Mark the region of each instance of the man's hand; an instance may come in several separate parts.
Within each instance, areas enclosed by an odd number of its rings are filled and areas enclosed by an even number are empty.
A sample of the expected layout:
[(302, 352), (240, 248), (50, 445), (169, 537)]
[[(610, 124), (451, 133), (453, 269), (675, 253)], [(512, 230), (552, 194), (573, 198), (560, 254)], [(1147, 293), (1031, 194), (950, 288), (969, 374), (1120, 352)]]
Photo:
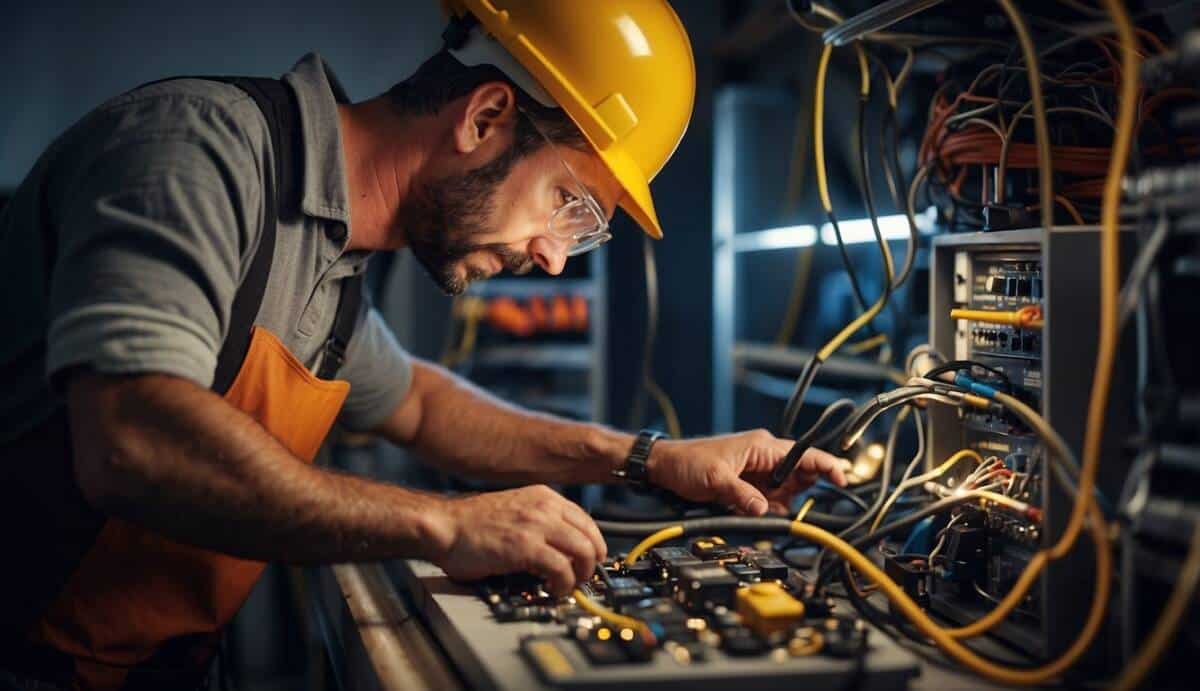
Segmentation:
[(579, 507), (543, 484), (506, 491), (486, 493), (447, 501), (445, 516), (452, 528), (452, 538), (440, 555), (434, 555), (432, 560), (453, 579), (472, 580), (491, 575), (525, 571), (543, 578), (554, 595), (567, 595), (575, 585), (590, 578), (597, 562), (606, 558), (606, 544), (594, 521)]
[(725, 503), (743, 514), (757, 516), (768, 512), (786, 514), (791, 498), (824, 475), (840, 487), (846, 484), (844, 472), (849, 466), (848, 462), (816, 448), (806, 449), (792, 474), (779, 489), (770, 488), (770, 472), (782, 461), (793, 444), (791, 440), (776, 438), (764, 429), (735, 434), (690, 440), (658, 440), (647, 463), (650, 482), (692, 501)]

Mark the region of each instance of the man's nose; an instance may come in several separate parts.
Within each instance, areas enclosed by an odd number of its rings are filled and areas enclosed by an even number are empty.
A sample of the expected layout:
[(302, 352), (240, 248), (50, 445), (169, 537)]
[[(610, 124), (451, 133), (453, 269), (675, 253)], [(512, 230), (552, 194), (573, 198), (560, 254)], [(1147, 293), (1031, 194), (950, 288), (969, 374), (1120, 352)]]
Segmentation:
[(567, 245), (566, 241), (543, 236), (539, 236), (530, 241), (529, 254), (534, 260), (547, 274), (558, 275), (563, 271), (567, 257)]

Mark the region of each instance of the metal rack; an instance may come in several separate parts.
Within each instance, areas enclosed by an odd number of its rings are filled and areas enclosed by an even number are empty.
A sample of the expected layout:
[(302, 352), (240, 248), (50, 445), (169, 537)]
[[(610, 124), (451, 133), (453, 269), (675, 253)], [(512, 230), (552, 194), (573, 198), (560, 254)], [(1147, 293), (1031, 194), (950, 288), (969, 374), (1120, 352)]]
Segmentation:
[(467, 295), (484, 298), (507, 297), (518, 299), (555, 294), (581, 295), (589, 302), (589, 324), (585, 341), (567, 343), (534, 337), (522, 342), (481, 346), (457, 369), (463, 374), (484, 385), (500, 374), (506, 380), (557, 373), (585, 376), (585, 383), (581, 388), (566, 381), (556, 383), (553, 390), (536, 393), (524, 392), (506, 382), (504, 386), (493, 385), (488, 387), (504, 398), (533, 409), (593, 421), (604, 420), (607, 397), (606, 362), (607, 300), (604, 247), (587, 255), (587, 276), (568, 278), (542, 277), (501, 277), (473, 284)]

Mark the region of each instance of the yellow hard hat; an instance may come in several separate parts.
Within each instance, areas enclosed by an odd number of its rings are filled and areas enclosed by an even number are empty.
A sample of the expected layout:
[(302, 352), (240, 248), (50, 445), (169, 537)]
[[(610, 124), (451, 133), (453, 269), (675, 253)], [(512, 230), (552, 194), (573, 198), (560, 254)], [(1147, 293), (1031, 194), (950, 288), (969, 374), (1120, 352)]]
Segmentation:
[(689, 124), (695, 98), (695, 68), (690, 42), (677, 15), (665, 0), (613, 0), (580, 2), (559, 0), (442, 0), (442, 6), (455, 16), (473, 15), (481, 25), (537, 82), (575, 122), (625, 191), (619, 203), (650, 236), (660, 240), (662, 234), (648, 184), (672, 155)]

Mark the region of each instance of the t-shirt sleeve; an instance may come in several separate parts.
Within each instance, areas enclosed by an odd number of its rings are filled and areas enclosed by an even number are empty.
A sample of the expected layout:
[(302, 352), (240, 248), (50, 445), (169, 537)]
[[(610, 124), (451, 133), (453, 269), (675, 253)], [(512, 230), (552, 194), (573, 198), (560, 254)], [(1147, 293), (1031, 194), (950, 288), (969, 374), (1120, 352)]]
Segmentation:
[(362, 312), (347, 350), (346, 360), (337, 377), (349, 381), (351, 389), (340, 416), (340, 422), (351, 431), (364, 432), (374, 429), (384, 422), (407, 396), (412, 378), (411, 356), (401, 348), (379, 312), (368, 303), (368, 308)]
[(211, 385), (218, 353), (227, 331), (231, 304), (242, 273), (259, 240), (260, 193), (250, 177), (259, 175), (245, 138), (234, 127), (185, 104), (130, 105), (129, 107), (182, 107), (171, 129), (143, 128), (134, 135), (112, 136), (69, 167), (59, 185), (68, 189), (57, 206), (58, 249), (52, 282), (46, 370), (55, 386), (63, 385), (56, 376), (72, 366), (86, 365), (106, 374), (162, 373), (182, 377), (206, 388)]

